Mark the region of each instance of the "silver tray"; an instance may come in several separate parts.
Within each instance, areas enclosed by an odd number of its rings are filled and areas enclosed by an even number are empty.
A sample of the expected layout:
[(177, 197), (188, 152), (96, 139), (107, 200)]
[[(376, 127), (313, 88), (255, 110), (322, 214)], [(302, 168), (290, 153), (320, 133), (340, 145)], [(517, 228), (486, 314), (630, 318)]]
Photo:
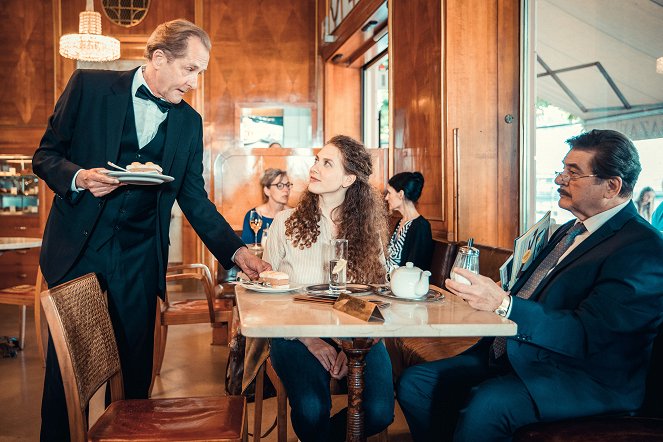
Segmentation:
[(439, 291), (434, 289), (429, 289), (428, 293), (424, 296), (419, 298), (406, 298), (398, 297), (392, 293), (390, 289), (384, 289), (380, 290), (376, 290), (375, 292), (378, 296), (382, 296), (388, 298), (400, 301), (413, 302), (435, 302), (442, 301), (445, 297), (445, 295)]

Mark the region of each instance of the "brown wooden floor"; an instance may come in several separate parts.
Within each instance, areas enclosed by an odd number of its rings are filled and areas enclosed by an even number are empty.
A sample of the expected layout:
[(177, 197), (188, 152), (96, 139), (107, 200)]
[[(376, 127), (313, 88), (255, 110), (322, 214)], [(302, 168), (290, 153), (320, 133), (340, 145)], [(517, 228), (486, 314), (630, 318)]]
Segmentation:
[[(208, 324), (170, 327), (162, 374), (155, 383), (154, 396), (161, 397), (224, 395), (224, 377), (228, 348), (224, 346), (211, 346), (211, 331)], [(43, 370), (35, 345), (34, 328), (30, 308), (28, 312), (29, 321), (27, 325), (26, 348), (15, 358), (0, 358), (0, 441), (37, 441), (39, 432), (41, 395), (43, 380)], [(9, 305), (0, 305), (0, 336), (16, 336), (18, 329), (18, 307)], [(389, 441), (411, 441), (402, 412), (397, 408), (395, 421), (389, 428)], [(274, 397), (266, 401), (263, 416), (263, 430), (270, 427), (276, 413), (276, 402)], [(103, 397), (98, 394), (91, 402), (91, 419), (96, 419), (103, 407)], [(333, 402), (335, 411), (344, 406), (344, 396), (335, 396)], [(289, 424), (288, 441), (298, 440)], [(253, 404), (249, 404), (249, 425), (253, 423)], [(276, 441), (276, 430), (263, 441)]]

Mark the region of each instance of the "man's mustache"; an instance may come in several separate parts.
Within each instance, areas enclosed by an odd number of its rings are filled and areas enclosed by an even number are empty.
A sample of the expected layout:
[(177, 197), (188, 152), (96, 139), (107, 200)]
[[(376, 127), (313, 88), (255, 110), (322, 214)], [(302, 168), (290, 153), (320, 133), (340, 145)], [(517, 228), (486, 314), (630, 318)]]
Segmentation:
[(569, 195), (567, 192), (560, 188), (559, 190), (558, 188), (558, 194), (559, 192), (560, 196), (565, 196), (570, 197), (570, 193)]

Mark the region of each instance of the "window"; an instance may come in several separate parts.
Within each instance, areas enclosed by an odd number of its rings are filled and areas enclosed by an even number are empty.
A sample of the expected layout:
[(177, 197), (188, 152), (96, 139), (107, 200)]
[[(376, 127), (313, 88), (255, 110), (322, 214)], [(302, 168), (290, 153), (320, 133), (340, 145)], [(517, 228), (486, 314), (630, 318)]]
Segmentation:
[(388, 56), (386, 53), (378, 57), (363, 69), (363, 132), (364, 144), (368, 147), (387, 147), (389, 142), (389, 107)]
[(614, 129), (630, 137), (638, 149), (643, 170), (634, 190), (634, 199), (646, 185), (654, 188), (657, 193), (656, 205), (663, 200), (663, 75), (656, 72), (656, 59), (663, 56), (663, 1), (653, 0), (611, 1), (607, 8), (604, 0), (525, 0), (527, 44), (525, 67), (530, 70), (525, 92), (530, 125), (525, 157), (526, 183), (523, 189), (525, 201), (523, 227), (531, 225), (550, 209), (554, 220), (558, 224), (573, 218), (572, 214), (558, 207), (557, 187), (554, 183), (554, 171), (561, 169), (561, 162), (568, 149), (564, 141), (570, 137), (592, 129)]

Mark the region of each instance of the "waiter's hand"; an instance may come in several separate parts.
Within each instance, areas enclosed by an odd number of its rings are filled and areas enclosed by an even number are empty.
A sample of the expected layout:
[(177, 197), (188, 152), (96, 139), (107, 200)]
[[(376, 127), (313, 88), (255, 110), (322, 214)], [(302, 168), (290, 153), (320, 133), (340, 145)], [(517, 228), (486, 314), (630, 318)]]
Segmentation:
[(75, 184), (77, 188), (81, 188), (89, 190), (95, 197), (102, 197), (112, 192), (119, 187), (125, 185), (114, 178), (106, 175), (107, 170), (103, 168), (95, 168), (91, 169), (83, 169), (77, 174)]
[(493, 311), (499, 307), (502, 301), (510, 293), (505, 291), (489, 278), (481, 275), (477, 275), (466, 269), (458, 268), (453, 268), (453, 272), (464, 277), (470, 281), (471, 285), (464, 284), (450, 279), (445, 280), (446, 288), (458, 296), (467, 301), (469, 305), (478, 310), (489, 311)]
[(264, 261), (253, 254), (245, 247), (241, 247), (236, 253), (234, 259), (235, 262), (250, 279), (257, 279), (261, 272), (271, 270), (272, 268), (270, 264)]

